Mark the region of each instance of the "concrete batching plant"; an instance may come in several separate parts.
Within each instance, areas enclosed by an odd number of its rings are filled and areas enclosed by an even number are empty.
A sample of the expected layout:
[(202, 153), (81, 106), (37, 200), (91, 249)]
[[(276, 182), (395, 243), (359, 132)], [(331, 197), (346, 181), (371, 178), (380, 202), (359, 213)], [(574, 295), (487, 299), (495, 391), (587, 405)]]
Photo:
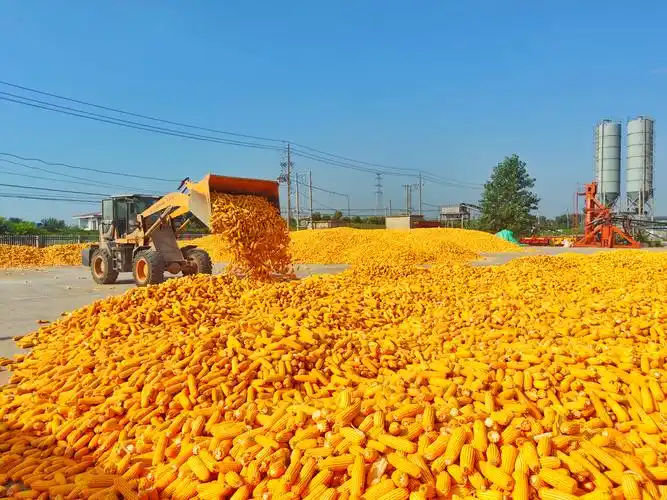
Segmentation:
[(608, 207), (613, 207), (620, 196), (620, 192), (621, 184), (620, 180), (621, 172), (621, 124), (617, 122), (613, 122), (609, 120), (603, 120), (596, 125), (595, 130), (595, 158), (594, 162), (595, 170), (595, 177), (598, 187), (598, 200)]
[(654, 215), (653, 210), (654, 190), (653, 183), (654, 161), (654, 123), (652, 119), (641, 116), (627, 122), (627, 141), (626, 146), (627, 152), (626, 175), (626, 209), (630, 214), (649, 219)]

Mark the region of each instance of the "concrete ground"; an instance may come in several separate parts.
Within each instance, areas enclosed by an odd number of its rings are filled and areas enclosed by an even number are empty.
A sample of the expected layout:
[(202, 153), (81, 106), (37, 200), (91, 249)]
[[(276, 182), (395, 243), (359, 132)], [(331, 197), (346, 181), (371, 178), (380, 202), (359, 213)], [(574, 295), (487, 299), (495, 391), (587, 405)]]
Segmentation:
[[(13, 337), (24, 335), (38, 328), (40, 320), (54, 321), (64, 312), (68, 312), (109, 296), (120, 294), (134, 286), (130, 273), (121, 274), (117, 283), (113, 285), (97, 285), (92, 281), (88, 268), (80, 267), (53, 267), (40, 270), (0, 270), (0, 321), (0, 357), (11, 357), (22, 352), (13, 341)], [(534, 255), (555, 255), (566, 252), (590, 254), (601, 250), (592, 248), (577, 248), (531, 247), (521, 252), (512, 252), (483, 254), (484, 259), (471, 263), (475, 265), (500, 265), (516, 258)], [(329, 274), (341, 272), (349, 266), (343, 265), (302, 265), (297, 267), (297, 276), (304, 277), (313, 274)], [(5, 384), (9, 375), (4, 370), (0, 375), (0, 385)], [(220, 272), (225, 265), (216, 265), (213, 272)], [(667, 249), (649, 249), (653, 251), (663, 251)]]

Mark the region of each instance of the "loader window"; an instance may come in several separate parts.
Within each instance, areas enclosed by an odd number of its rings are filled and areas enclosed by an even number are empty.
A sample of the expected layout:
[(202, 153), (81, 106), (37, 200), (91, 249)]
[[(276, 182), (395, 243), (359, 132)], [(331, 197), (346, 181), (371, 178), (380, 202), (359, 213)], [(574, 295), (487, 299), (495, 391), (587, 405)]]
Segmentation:
[(110, 224), (113, 220), (113, 200), (109, 199), (107, 200), (103, 200), (102, 205), (102, 219), (105, 224)]

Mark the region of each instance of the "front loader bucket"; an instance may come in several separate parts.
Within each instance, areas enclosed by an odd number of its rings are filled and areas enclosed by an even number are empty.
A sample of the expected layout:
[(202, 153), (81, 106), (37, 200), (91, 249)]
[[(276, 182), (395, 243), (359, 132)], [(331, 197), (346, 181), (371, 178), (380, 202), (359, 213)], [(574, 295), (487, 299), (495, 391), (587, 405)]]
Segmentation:
[(210, 229), (211, 225), (211, 193), (217, 193), (237, 195), (251, 195), (265, 197), (279, 212), (279, 185), (277, 181), (221, 176), (208, 173), (200, 182), (188, 184), (190, 194), (189, 211)]

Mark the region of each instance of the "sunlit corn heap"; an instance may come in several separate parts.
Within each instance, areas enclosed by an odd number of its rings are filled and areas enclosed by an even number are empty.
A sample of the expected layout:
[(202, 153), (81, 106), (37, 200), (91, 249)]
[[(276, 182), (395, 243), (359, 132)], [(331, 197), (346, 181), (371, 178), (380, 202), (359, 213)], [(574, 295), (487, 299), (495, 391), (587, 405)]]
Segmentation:
[[(478, 253), (489, 252), (519, 251), (520, 247), (485, 232), (459, 229), (419, 229), (411, 231), (395, 230), (368, 230), (345, 228), (291, 232), (290, 252), (295, 263), (371, 265), (382, 264), (394, 267), (398, 265), (446, 263), (469, 261), (479, 257)], [(210, 253), (214, 261), (228, 261), (230, 256), (229, 248), (220, 237), (213, 235), (198, 239), (193, 242)]]
[(71, 244), (50, 246), (43, 248), (38, 248), (30, 246), (0, 244), (0, 269), (13, 268), (28, 268), (52, 266), (67, 265), (76, 265), (80, 264), (81, 258), (81, 250), (87, 245), (81, 244)]
[(254, 278), (267, 278), (276, 274), (284, 275), (290, 272), (291, 260), (288, 252), (289, 236), (286, 225), (276, 208), (264, 198), (256, 196), (232, 195), (213, 193), (211, 197), (212, 213), (211, 220), (212, 230), (219, 238), (219, 244), (229, 256), (229, 269), (234, 272), (239, 272)]
[(0, 389), (0, 479), (5, 497), (19, 493), (22, 498), (249, 498), (368, 499), (479, 498), (483, 499), (660, 498), (667, 495), (667, 399), (666, 336), (667, 256), (636, 251), (565, 257), (531, 257), (500, 267), (442, 266), (370, 278), (356, 271), (289, 282), (259, 284), (229, 276), (196, 276), (175, 280), (94, 303), (22, 339), (21, 346), (34, 348), (31, 354), (13, 361), (10, 385)]

